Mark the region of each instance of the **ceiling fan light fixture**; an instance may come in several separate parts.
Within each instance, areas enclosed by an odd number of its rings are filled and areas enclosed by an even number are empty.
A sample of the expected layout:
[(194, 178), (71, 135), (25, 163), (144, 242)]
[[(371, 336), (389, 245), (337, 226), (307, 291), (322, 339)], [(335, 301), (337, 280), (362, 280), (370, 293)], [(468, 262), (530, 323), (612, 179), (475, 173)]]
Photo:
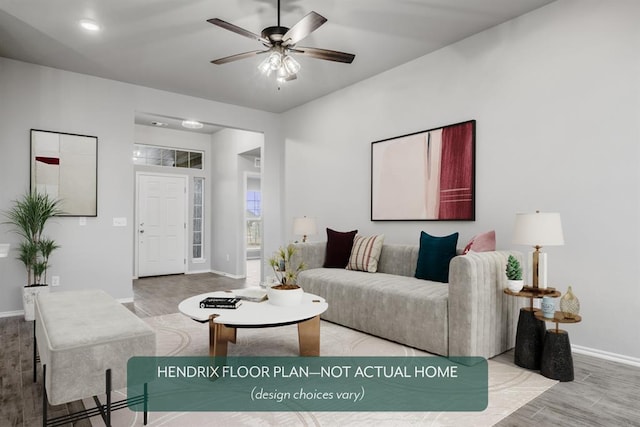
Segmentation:
[(288, 55), (286, 56), (285, 56), (282, 62), (283, 62), (283, 66), (289, 74), (296, 74), (300, 71), (301, 67), (301, 66), (298, 61), (295, 60), (292, 56)]
[(285, 68), (286, 67), (282, 67), (277, 70), (277, 79), (278, 83), (282, 83), (286, 82), (288, 77), (289, 77), (289, 74)]
[(258, 65), (258, 70), (262, 73), (268, 76), (271, 72), (271, 65), (269, 59), (271, 58), (267, 57)]
[(275, 51), (270, 54), (268, 58), (271, 70), (275, 71), (276, 70), (280, 69), (282, 65), (282, 56), (280, 52)]

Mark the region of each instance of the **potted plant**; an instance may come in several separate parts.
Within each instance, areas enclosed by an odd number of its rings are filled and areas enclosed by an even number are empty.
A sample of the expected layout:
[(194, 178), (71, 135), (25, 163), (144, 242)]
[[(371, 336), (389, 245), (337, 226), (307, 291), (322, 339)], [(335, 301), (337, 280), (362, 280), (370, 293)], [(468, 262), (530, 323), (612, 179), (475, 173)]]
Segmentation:
[(302, 289), (296, 284), (297, 280), (297, 276), (305, 267), (303, 261), (296, 265), (292, 265), (292, 258), (296, 251), (295, 246), (292, 243), (285, 248), (281, 248), (269, 259), (269, 263), (273, 270), (278, 283), (267, 288), (267, 292), (270, 303), (281, 306), (292, 306), (300, 303), (303, 293)]
[(14, 205), (5, 215), (7, 219), (6, 223), (14, 227), (13, 231), (23, 238), (18, 247), (18, 259), (24, 263), (27, 275), (27, 282), (23, 290), (23, 303), (26, 321), (34, 320), (34, 303), (37, 293), (48, 291), (47, 276), (47, 271), (50, 265), (49, 260), (53, 251), (60, 247), (52, 240), (47, 238), (43, 235), (45, 227), (49, 219), (62, 213), (58, 201), (47, 194), (36, 191), (31, 191), (23, 196), (22, 199), (14, 201)]
[(507, 262), (506, 269), (506, 274), (508, 281), (508, 288), (513, 292), (519, 292), (524, 286), (524, 282), (522, 278), (522, 268), (517, 258), (513, 255), (509, 255)]

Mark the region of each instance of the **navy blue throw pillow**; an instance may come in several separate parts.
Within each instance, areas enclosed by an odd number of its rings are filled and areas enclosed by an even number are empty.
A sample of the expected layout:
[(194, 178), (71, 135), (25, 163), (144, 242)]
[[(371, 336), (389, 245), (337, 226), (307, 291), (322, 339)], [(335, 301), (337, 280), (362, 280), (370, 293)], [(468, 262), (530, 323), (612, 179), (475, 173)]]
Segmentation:
[(433, 236), (421, 231), (420, 244), (417, 266), (415, 276), (416, 278), (423, 279), (445, 283), (448, 283), (449, 265), (452, 258), (456, 256), (456, 251), (458, 236), (457, 232), (447, 236), (439, 237)]

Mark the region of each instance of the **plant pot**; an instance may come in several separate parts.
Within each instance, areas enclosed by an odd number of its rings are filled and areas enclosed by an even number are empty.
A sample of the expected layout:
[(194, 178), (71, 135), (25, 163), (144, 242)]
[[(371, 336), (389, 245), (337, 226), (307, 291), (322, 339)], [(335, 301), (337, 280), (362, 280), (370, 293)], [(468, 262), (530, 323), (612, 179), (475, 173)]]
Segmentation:
[(276, 288), (283, 285), (275, 285), (267, 288), (268, 302), (273, 305), (279, 306), (286, 307), (296, 306), (300, 304), (304, 291), (299, 287), (294, 288), (290, 289), (278, 289)]
[(508, 284), (508, 289), (513, 292), (517, 292), (521, 291), (524, 286), (524, 280), (507, 280)]
[(39, 293), (49, 293), (49, 285), (36, 285), (34, 286), (29, 286), (23, 287), (23, 301), (24, 317), (25, 321), (31, 321), (35, 320), (35, 300)]

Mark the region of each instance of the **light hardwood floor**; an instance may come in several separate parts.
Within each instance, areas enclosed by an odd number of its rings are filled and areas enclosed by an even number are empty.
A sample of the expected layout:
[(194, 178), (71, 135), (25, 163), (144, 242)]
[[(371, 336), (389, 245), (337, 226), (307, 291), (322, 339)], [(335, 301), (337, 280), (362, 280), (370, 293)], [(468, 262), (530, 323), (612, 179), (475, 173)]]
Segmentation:
[[(640, 426), (640, 368), (628, 366), (574, 353), (575, 382), (560, 383), (498, 423), (498, 427), (515, 426), (549, 427), (554, 426), (570, 427), (575, 426)], [(0, 427), (41, 425), (41, 378), (35, 385), (32, 381), (32, 324), (24, 322), (21, 318), (0, 318)], [(135, 280), (133, 286), (135, 303), (126, 305), (141, 318), (177, 312), (177, 304), (186, 297), (205, 292), (243, 287), (247, 284), (247, 280), (236, 280), (212, 274), (196, 274), (158, 277)], [(80, 404), (74, 402), (69, 409), (68, 404), (48, 408), (57, 415), (76, 410)], [(493, 360), (513, 365), (513, 351), (498, 356)], [(88, 421), (73, 424), (78, 427), (89, 426)]]

